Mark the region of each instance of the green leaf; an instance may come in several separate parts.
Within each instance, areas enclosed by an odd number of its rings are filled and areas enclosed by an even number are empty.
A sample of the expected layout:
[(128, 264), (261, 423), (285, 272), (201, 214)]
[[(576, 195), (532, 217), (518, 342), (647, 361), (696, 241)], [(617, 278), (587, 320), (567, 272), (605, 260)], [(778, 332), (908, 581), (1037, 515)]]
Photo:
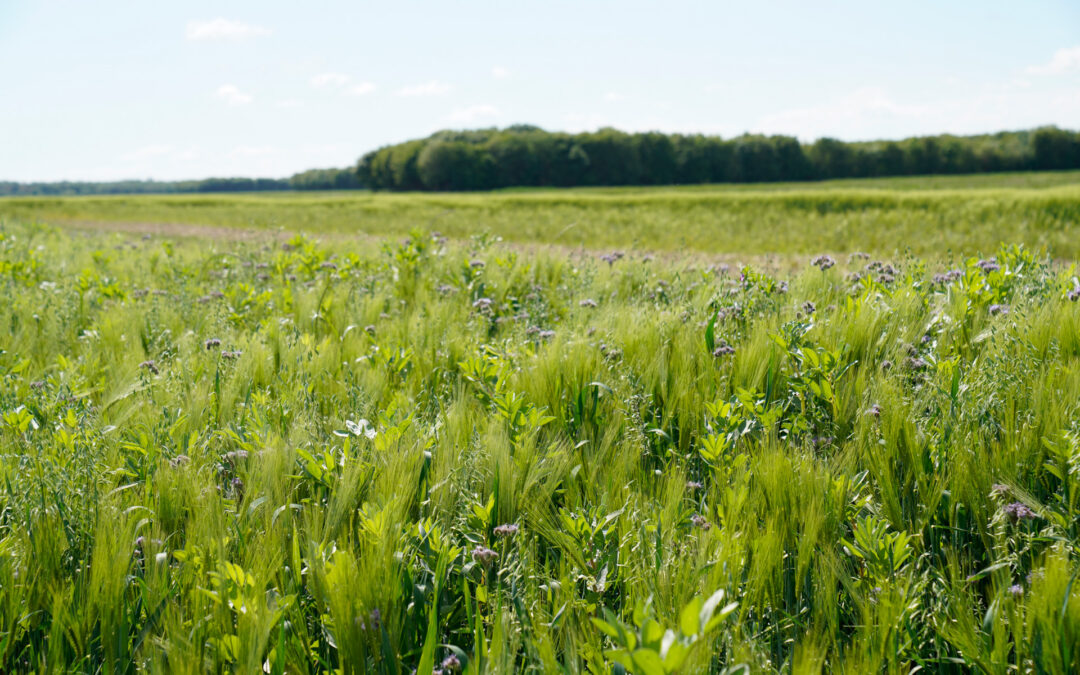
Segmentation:
[(680, 614), (679, 627), (684, 636), (693, 636), (698, 634), (701, 627), (701, 623), (699, 618), (703, 603), (701, 596), (696, 596), (683, 608)]
[(634, 651), (632, 657), (634, 675), (665, 675), (665, 670), (663, 662), (658, 654), (654, 650), (642, 648)]

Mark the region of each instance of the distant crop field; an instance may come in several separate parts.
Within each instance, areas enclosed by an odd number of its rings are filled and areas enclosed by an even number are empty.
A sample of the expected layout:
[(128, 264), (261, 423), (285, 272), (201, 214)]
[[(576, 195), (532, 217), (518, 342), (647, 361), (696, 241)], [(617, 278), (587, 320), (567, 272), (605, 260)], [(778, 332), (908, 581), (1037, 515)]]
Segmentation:
[(589, 248), (758, 255), (869, 252), (883, 256), (909, 252), (920, 257), (993, 251), (1002, 243), (1021, 243), (1033, 249), (1046, 247), (1055, 257), (1074, 258), (1080, 255), (1080, 172), (1014, 174), (835, 181), (817, 184), (794, 184), (512, 191), (457, 194), (330, 193), (40, 198), (0, 199), (0, 219), (78, 224), (92, 227), (164, 225), (382, 236), (401, 236), (415, 230), (440, 233), (458, 240), (486, 232), (512, 242)]

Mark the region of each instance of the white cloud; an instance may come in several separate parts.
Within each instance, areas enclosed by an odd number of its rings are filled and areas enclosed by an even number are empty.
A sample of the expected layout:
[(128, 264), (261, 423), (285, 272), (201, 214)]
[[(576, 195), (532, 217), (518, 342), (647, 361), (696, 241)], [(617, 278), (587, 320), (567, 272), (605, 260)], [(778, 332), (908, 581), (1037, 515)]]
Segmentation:
[(491, 105), (485, 104), (480, 104), (461, 108), (457, 108), (447, 117), (447, 121), (457, 123), (472, 123), (481, 119), (498, 117), (502, 114), (499, 109)]
[(354, 96), (362, 96), (373, 92), (376, 88), (375, 84), (368, 82), (361, 82), (351, 86), (347, 89), (347, 93)]
[(233, 21), (219, 17), (208, 21), (190, 21), (187, 25), (186, 36), (188, 40), (195, 41), (234, 40), (234, 41), (273, 34), (271, 30), (262, 26)]
[(496, 79), (507, 79), (510, 75), (510, 71), (506, 68), (502, 66), (494, 66), (491, 72), (493, 77)]
[(616, 102), (624, 100), (625, 96), (617, 92), (610, 91), (604, 94), (604, 100), (610, 102)]
[(319, 88), (330, 86), (337, 87), (341, 87), (348, 83), (351, 78), (347, 75), (339, 73), (322, 73), (311, 78), (311, 82), (312, 86)]
[(229, 105), (234, 106), (249, 104), (253, 99), (252, 95), (242, 92), (237, 86), (230, 84), (226, 84), (219, 87), (216, 92), (218, 97), (226, 101)]
[(281, 108), (297, 108), (303, 106), (303, 102), (297, 99), (281, 99), (283, 100), (278, 100), (275, 104), (276, 107)]
[(1034, 75), (1053, 75), (1066, 73), (1072, 71), (1080, 71), (1080, 45), (1072, 47), (1060, 49), (1056, 51), (1050, 61), (1044, 64), (1027, 68), (1026, 73)]
[(448, 93), (452, 87), (448, 84), (434, 80), (428, 82), (400, 88), (395, 95), (408, 97), (413, 96), (423, 96), (442, 95)]

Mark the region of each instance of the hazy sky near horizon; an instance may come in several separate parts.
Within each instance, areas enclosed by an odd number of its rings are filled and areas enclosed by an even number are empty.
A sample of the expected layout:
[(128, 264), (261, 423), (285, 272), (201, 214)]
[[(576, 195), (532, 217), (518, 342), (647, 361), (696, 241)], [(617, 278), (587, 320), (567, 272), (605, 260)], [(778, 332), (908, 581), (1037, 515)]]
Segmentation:
[(178, 179), (214, 176), (284, 176), (307, 168), (351, 165), (367, 150), (440, 130), (530, 123), (552, 130), (581, 131), (611, 126), (630, 131), (702, 132), (730, 137), (747, 131), (857, 140), (949, 132), (966, 134), (1051, 124), (1080, 129), (1080, 3), (1075, 0), (858, 2), (562, 2), (358, 2), (313, 0), (303, 3), (257, 1), (1, 0), (0, 16), (0, 180), (110, 180), (132, 178)]

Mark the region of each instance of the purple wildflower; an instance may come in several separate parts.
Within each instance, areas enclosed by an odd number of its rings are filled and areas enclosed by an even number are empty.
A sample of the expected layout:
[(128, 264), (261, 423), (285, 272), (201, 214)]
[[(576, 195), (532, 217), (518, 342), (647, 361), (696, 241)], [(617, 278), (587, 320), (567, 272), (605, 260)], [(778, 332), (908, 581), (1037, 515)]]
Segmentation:
[(736, 349), (724, 340), (720, 340), (718, 346), (713, 351), (713, 356), (717, 358), (722, 356), (736, 354)]
[(987, 259), (978, 261), (976, 265), (979, 268), (985, 273), (989, 274), (989, 273), (1000, 270), (1000, 266), (994, 257)]
[(1021, 502), (1013, 502), (1003, 506), (1002, 511), (1012, 523), (1016, 523), (1022, 520), (1028, 520), (1036, 518), (1037, 514), (1026, 505)]
[(519, 525), (512, 523), (507, 523), (495, 527), (493, 531), (496, 536), (501, 537), (511, 537), (517, 533), (519, 529)]
[(469, 267), (474, 269), (481, 268), (485, 267), (485, 262), (478, 259), (474, 259), (469, 262)]
[(488, 565), (498, 558), (498, 553), (491, 549), (477, 545), (471, 553), (473, 560), (484, 565)]
[(699, 514), (695, 514), (690, 520), (693, 525), (704, 530), (709, 530), (712, 526), (704, 516)]
[(1009, 306), (1004, 304), (993, 304), (989, 306), (988, 310), (991, 315), (1007, 315), (1009, 312)]
[(1024, 591), (1023, 587), (1019, 584), (1015, 584), (1010, 586), (1008, 590), (1011, 595), (1015, 598), (1022, 598)]
[(207, 351), (215, 347), (219, 347), (221, 344), (221, 340), (217, 338), (209, 338), (204, 343), (204, 347)]
[(802, 312), (809, 316), (816, 312), (816, 306), (812, 301), (807, 301), (803, 303), (802, 308)]
[(154, 374), (158, 374), (159, 372), (155, 362), (152, 360), (147, 360), (140, 363), (139, 367), (147, 370)]
[(460, 661), (456, 655), (450, 654), (441, 662), (441, 668), (445, 671), (454, 672), (458, 671), (461, 667)]
[(824, 271), (834, 266), (836, 262), (831, 256), (823, 254), (813, 259), (811, 263), (813, 265)]
[(581, 307), (594, 308), (598, 306), (598, 303), (594, 300), (590, 298), (582, 299), (579, 304)]
[(698, 481), (689, 481), (686, 483), (686, 487), (688, 490), (695, 491), (704, 489), (704, 484)]

